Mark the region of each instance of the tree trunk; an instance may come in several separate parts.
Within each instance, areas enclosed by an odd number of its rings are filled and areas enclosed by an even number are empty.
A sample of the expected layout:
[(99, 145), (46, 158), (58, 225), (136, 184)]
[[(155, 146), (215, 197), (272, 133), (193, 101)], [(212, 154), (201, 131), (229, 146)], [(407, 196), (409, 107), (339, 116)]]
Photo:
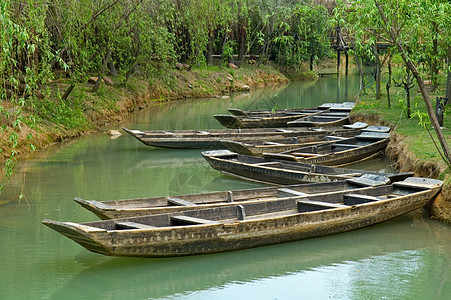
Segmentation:
[(135, 62), (127, 71), (125, 75), (125, 77), (123, 83), (125, 85), (129, 79), (131, 75), (135, 72), (137, 67), (137, 63)]
[(447, 98), (450, 103), (451, 101), (451, 72), (449, 69), (451, 66), (451, 51), (449, 51), (447, 61), (447, 80), (446, 89), (446, 93), (445, 97)]
[(373, 46), (373, 53), (375, 57), (375, 61), (376, 65), (375, 70), (376, 92), (376, 99), (380, 99), (381, 97), (381, 62), (379, 57), (379, 53), (377, 47), (377, 40)]
[(310, 71), (313, 71), (314, 57), (314, 56), (312, 53), (310, 56)]
[(438, 41), (437, 37), (438, 33), (438, 27), (437, 23), (433, 22), (432, 22), (435, 35), (433, 37), (433, 54), (431, 57), (431, 91), (435, 91), (438, 85), (438, 61), (437, 57), (438, 53)]
[(404, 84), (404, 88), (406, 93), (406, 104), (407, 108), (406, 113), (407, 118), (411, 119), (411, 113), (410, 96), (409, 80), (408, 78)]
[(207, 46), (206, 59), (207, 65), (211, 65), (213, 64), (213, 60), (212, 56), (213, 52), (213, 37), (211, 33), (210, 32)]
[(62, 97), (62, 100), (65, 101), (66, 101), (68, 97), (74, 88), (75, 86), (76, 85), (72, 83), (66, 91)]
[(388, 80), (386, 84), (387, 98), (387, 103), (388, 107), (391, 107), (390, 94), (390, 90), (392, 78), (392, 70), (391, 63), (392, 57), (390, 54), (388, 62), (388, 72), (389, 76)]
[(238, 53), (238, 61), (243, 62), (244, 60), (244, 55), (246, 52), (246, 28), (241, 24), (240, 23), (238, 33), (239, 35), (238, 40), (239, 38), (239, 43), (238, 48), (239, 46)]
[(98, 78), (93, 87), (92, 92), (97, 92), (99, 88), (104, 75), (107, 67), (108, 61), (110, 60), (111, 56), (111, 48), (108, 48), (107, 51), (106, 55), (103, 62), (102, 69), (98, 76)]
[(116, 68), (114, 64), (114, 61), (111, 59), (110, 59), (107, 65), (111, 75), (113, 76), (117, 76), (117, 72)]

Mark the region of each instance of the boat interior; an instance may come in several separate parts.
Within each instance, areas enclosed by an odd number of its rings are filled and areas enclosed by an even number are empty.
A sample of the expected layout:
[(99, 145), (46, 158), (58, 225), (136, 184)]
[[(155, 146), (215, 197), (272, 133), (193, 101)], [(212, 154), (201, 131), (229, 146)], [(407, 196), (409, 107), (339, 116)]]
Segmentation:
[(337, 192), (318, 195), (311, 195), (295, 198), (289, 198), (272, 201), (263, 201), (196, 210), (183, 211), (183, 214), (177, 213), (169, 213), (147, 216), (91, 222), (80, 224), (86, 226), (112, 230), (149, 229), (165, 227), (222, 224), (231, 224), (235, 222), (246, 220), (255, 220), (268, 219), (300, 213), (307, 213), (317, 211), (355, 207), (356, 205), (367, 204), (407, 195), (424, 190), (429, 189), (427, 187), (415, 186), (401, 182), (393, 184), (375, 187), (371, 189)]

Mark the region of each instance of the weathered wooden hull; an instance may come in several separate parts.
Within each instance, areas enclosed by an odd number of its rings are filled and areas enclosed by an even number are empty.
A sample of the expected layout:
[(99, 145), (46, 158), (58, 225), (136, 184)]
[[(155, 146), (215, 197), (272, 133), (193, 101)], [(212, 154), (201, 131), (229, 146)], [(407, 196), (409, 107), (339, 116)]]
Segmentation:
[(100, 218), (105, 220), (110, 219), (179, 212), (196, 209), (202, 209), (216, 207), (233, 204), (249, 203), (257, 201), (264, 201), (282, 199), (316, 194), (338, 192), (346, 190), (368, 189), (380, 185), (384, 185), (390, 183), (390, 179), (384, 176), (363, 176), (357, 178), (334, 182), (306, 184), (292, 185), (228, 191), (159, 197), (127, 199), (104, 201), (87, 200), (76, 197), (73, 199), (83, 207), (92, 212)]
[(312, 111), (305, 113), (295, 113), (284, 116), (257, 116), (253, 117), (218, 114), (214, 115), (215, 119), (223, 126), (229, 128), (264, 128), (287, 127), (287, 122), (295, 121), (301, 117), (306, 116), (312, 113), (319, 113), (316, 111)]
[(291, 121), (287, 122), (287, 127), (321, 127), (336, 126), (340, 126), (345, 125), (349, 123), (349, 114), (343, 113), (322, 113), (320, 114), (307, 116)]
[(405, 176), (412, 176), (412, 173), (390, 174), (382, 174), (375, 172), (337, 168), (318, 165), (305, 164), (296, 162), (242, 155), (225, 150), (219, 150), (215, 151), (205, 151), (201, 154), (213, 168), (226, 174), (241, 179), (271, 184), (296, 184), (310, 182), (326, 182), (343, 180), (349, 178), (360, 176), (364, 174), (375, 174), (384, 175), (390, 178), (405, 178)]
[[(376, 156), (382, 153), (386, 147), (389, 141), (389, 135), (387, 134), (385, 138), (377, 139), (368, 142), (367, 144), (363, 143), (360, 146), (356, 138), (340, 141), (315, 146), (302, 147), (295, 150), (290, 150), (283, 153), (263, 153), (263, 156), (269, 158), (292, 160), (297, 162), (311, 164), (319, 164), (329, 166), (345, 166), (349, 164), (368, 159)], [(322, 147), (329, 149), (325, 153), (315, 154), (311, 149), (318, 149)], [(355, 143), (348, 145), (349, 141), (353, 141)], [(356, 148), (346, 149), (351, 146), (355, 146)]]
[[(241, 220), (236, 218), (238, 206), (184, 212), (183, 216), (168, 214), (102, 221), (81, 224), (48, 220), (42, 220), (44, 224), (78, 243), (90, 251), (113, 256), (163, 257), (204, 254), (236, 250), (288, 242), (346, 232), (386, 221), (425, 206), (440, 190), (441, 182), (436, 181), (427, 188), (408, 188), (399, 194), (395, 190), (396, 183), (390, 186), (375, 188), (370, 192), (351, 196), (358, 198), (384, 198), (370, 202), (341, 204), (346, 195), (332, 195), (335, 199), (326, 199), (336, 208), (316, 208), (312, 210), (302, 211), (302, 202), (313, 202), (308, 199), (282, 205), (281, 201), (244, 205), (250, 216)], [(163, 223), (180, 217), (207, 218), (218, 221), (211, 224), (195, 225), (167, 225), (170, 227), (162, 227), (118, 229), (117, 225), (121, 223), (144, 224)], [(268, 215), (258, 215), (260, 211), (275, 211)], [(387, 196), (381, 197), (381, 190), (385, 190)], [(314, 196), (308, 198), (315, 200)]]
[[(330, 144), (334, 141), (338, 142), (346, 138), (350, 138), (367, 131), (369, 129), (364, 129), (363, 131), (359, 130), (338, 132), (333, 135), (319, 135), (310, 139), (306, 139), (302, 137), (294, 137), (262, 141), (244, 141), (222, 140), (221, 143), (229, 150), (233, 152), (246, 155), (263, 156), (264, 153), (281, 153), (301, 148), (310, 145)], [(357, 156), (355, 160), (360, 160), (365, 158), (365, 152), (369, 152), (368, 156), (375, 154), (378, 151), (374, 150), (380, 148), (381, 151), (385, 146), (380, 143), (373, 147), (367, 146), (359, 151), (355, 149), (350, 150)], [(342, 156), (352, 157), (352, 153), (347, 153)], [(293, 156), (291, 160), (303, 161), (301, 159), (297, 159)], [(339, 158), (340, 154), (334, 153), (336, 158)], [(352, 159), (344, 162), (352, 162)], [(327, 164), (331, 166), (336, 164)], [(333, 161), (335, 158), (330, 157)], [(376, 127), (380, 130), (380, 126)], [(385, 127), (388, 131), (389, 127)], [(375, 143), (378, 140), (374, 140)], [(323, 159), (325, 162), (327, 159)]]
[[(306, 109), (297, 108), (289, 109), (265, 110), (245, 110), (230, 108), (227, 110), (232, 114), (236, 116), (248, 116), (246, 117), (255, 116), (270, 116), (276, 114), (301, 112)], [(341, 111), (342, 112), (351, 112), (352, 108), (355, 106), (355, 102), (345, 102), (343, 103), (325, 103), (321, 105), (316, 108), (318, 110), (328, 110), (337, 112)]]
[(312, 130), (311, 128), (265, 128), (243, 129), (230, 129), (196, 130), (150, 131), (131, 130), (126, 128), (122, 129), (146, 145), (157, 147), (187, 149), (223, 149), (224, 147), (220, 140), (249, 141), (253, 141), (272, 140), (293, 137), (301, 137), (307, 141), (317, 140), (322, 137), (333, 134), (342, 134), (355, 132), (365, 126), (364, 125), (354, 128), (346, 129), (340, 126), (336, 127), (329, 127), (325, 129)]
[(323, 140), (320, 135), (316, 138), (311, 140), (300, 140), (296, 138), (295, 143), (288, 143), (285, 141), (276, 139), (269, 141), (271, 143), (259, 145), (254, 145), (249, 143), (237, 141), (223, 140), (221, 142), (225, 148), (233, 152), (246, 155), (259, 156), (263, 156), (264, 153), (276, 153), (288, 151), (312, 144), (317, 144), (323, 142), (326, 137), (325, 135)]

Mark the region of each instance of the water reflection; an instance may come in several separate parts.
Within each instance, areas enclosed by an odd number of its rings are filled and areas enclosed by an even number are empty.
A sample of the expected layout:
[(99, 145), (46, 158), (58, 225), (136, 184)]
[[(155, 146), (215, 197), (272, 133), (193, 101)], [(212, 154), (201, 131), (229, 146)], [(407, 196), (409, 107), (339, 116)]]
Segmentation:
[[(358, 299), (365, 298), (365, 289), (370, 288), (371, 292), (381, 296), (391, 291), (396, 299), (407, 297), (419, 292), (413, 283), (443, 258), (444, 251), (431, 247), (430, 241), (434, 238), (428, 225), (422, 222), (422, 216), (408, 215), (387, 223), (353, 232), (322, 238), (253, 249), (203, 256), (167, 259), (149, 259), (117, 258), (89, 268), (78, 275), (62, 289), (52, 296), (52, 299), (65, 299), (75, 290), (89, 287), (92, 281), (102, 286), (102, 290), (93, 287), (87, 291), (90, 299), (108, 298), (131, 299), (157, 298), (178, 299), (242, 299), (244, 294), (258, 299), (281, 298), (286, 299), (301, 295), (306, 296), (315, 296), (315, 299), (332, 298)], [(439, 283), (431, 283), (430, 288), (436, 287)], [(423, 260), (425, 255), (430, 260)]]

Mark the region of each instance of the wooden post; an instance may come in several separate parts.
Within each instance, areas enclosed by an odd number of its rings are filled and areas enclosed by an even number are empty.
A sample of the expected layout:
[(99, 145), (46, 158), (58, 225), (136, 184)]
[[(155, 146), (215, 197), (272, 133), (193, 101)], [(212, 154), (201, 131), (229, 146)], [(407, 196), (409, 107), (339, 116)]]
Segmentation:
[(436, 100), (435, 113), (437, 117), (438, 122), (440, 125), (440, 127), (443, 127), (443, 118), (445, 109), (448, 99), (446, 98), (441, 97), (437, 97)]
[(339, 47), (337, 50), (337, 76), (339, 76), (340, 65), (340, 61), (341, 57), (340, 58), (341, 54), (341, 51)]
[(346, 62), (346, 76), (348, 76), (349, 59), (348, 51), (345, 50)]

